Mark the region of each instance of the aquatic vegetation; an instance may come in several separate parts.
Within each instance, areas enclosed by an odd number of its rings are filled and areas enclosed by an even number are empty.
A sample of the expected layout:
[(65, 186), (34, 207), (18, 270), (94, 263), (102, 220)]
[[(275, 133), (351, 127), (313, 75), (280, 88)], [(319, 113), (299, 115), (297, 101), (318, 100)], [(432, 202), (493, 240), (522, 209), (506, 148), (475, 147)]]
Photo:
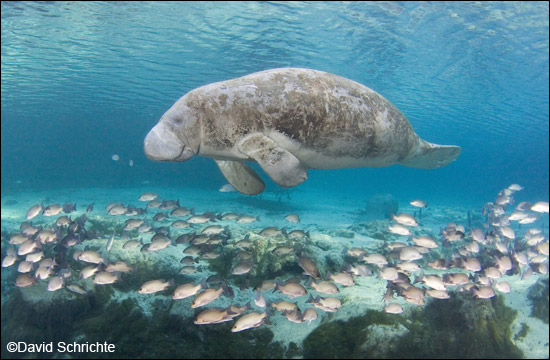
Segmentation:
[(375, 194), (368, 199), (366, 203), (365, 214), (367, 218), (372, 219), (391, 219), (391, 214), (397, 214), (399, 209), (399, 202), (393, 195), (389, 194)]
[(93, 232), (101, 234), (111, 234), (113, 233), (120, 234), (123, 224), (120, 224), (116, 218), (108, 218), (95, 216), (93, 217), (88, 217), (87, 222), (87, 227), (86, 225), (87, 230)]
[(326, 322), (310, 333), (303, 343), (303, 354), (304, 358), (358, 358), (366, 355), (360, 346), (365, 342), (369, 335), (369, 326), (374, 324), (391, 325), (395, 325), (402, 321), (401, 319), (385, 313), (373, 310), (368, 310), (365, 315), (354, 317), (346, 321), (334, 321)]
[[(60, 296), (43, 299), (23, 295), (23, 291), (36, 291), (31, 289), (16, 289), (2, 306), (1, 310), (2, 336), (2, 358), (14, 358), (17, 353), (7, 353), (6, 348), (7, 343), (11, 341), (20, 341), (31, 343), (69, 341), (73, 335), (79, 318), (87, 315), (93, 307), (92, 298), (81, 296), (74, 296), (66, 297)], [(48, 357), (53, 355), (48, 353), (38, 353), (38, 357)], [(101, 303), (102, 300), (94, 302)]]
[(520, 339), (524, 338), (528, 333), (530, 328), (529, 327), (526, 323), (521, 323), (521, 327), (519, 332), (514, 335), (514, 342), (518, 341)]
[(531, 316), (537, 317), (543, 321), (548, 324), (549, 322), (549, 277), (539, 278), (539, 280), (529, 288), (528, 298), (531, 300), (531, 308), (532, 306)]
[[(409, 319), (371, 310), (367, 311), (366, 315), (352, 318), (347, 321), (336, 321), (324, 323), (312, 332), (304, 342), (304, 357), (309, 358), (479, 358), (520, 358), (523, 354), (511, 341), (510, 326), (517, 312), (505, 306), (501, 297), (481, 301), (468, 295), (453, 294), (449, 300), (442, 301), (434, 300), (423, 308), (413, 311)], [(384, 335), (379, 338), (386, 342), (368, 340), (375, 336), (374, 331)]]

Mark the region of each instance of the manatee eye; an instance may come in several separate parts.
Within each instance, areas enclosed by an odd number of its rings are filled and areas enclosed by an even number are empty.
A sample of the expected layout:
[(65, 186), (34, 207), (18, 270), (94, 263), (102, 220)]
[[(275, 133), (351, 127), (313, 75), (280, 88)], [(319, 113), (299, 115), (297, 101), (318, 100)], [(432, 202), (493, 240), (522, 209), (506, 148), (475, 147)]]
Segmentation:
[(172, 120), (174, 124), (179, 125), (183, 122), (183, 119), (180, 117), (175, 117), (177, 118), (173, 118), (173, 120)]

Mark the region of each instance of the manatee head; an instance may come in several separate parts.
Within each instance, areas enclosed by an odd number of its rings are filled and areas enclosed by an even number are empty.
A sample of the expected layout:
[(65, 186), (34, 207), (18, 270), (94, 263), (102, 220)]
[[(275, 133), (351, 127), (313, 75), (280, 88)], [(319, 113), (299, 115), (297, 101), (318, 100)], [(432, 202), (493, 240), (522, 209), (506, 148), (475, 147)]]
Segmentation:
[(144, 141), (144, 147), (145, 153), (149, 159), (157, 161), (185, 161), (198, 153), (200, 145), (200, 123), (191, 108), (186, 105), (184, 96), (173, 105), (162, 117), (156, 126), (153, 127), (147, 135)]

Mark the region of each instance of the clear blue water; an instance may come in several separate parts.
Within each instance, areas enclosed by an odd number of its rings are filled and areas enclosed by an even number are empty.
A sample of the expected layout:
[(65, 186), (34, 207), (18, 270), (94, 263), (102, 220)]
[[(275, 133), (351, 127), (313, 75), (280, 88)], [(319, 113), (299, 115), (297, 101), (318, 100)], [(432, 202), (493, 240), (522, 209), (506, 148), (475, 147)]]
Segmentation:
[[(184, 192), (214, 191), (227, 182), (211, 159), (196, 157), (185, 163), (159, 163), (148, 160), (143, 151), (143, 138), (179, 97), (200, 86), (276, 67), (305, 67), (333, 73), (366, 85), (387, 98), (408, 118), (417, 134), (429, 142), (462, 146), (462, 153), (457, 161), (443, 168), (430, 171), (403, 167), (371, 168), (309, 171), (309, 179), (298, 187), (302, 195), (327, 193), (327, 198), (311, 196), (328, 205), (338, 197), (361, 201), (376, 193), (392, 193), (403, 205), (414, 199), (424, 199), (440, 208), (458, 206), (479, 209), (502, 189), (516, 182), (524, 187), (519, 201), (549, 201), (549, 6), (547, 2), (145, 2), (1, 2), (1, 171), (2, 199), (29, 192), (44, 194), (72, 189), (95, 189), (108, 188), (111, 194), (120, 189), (168, 188)], [(255, 165), (270, 191), (279, 188)], [(119, 154), (120, 161), (112, 161), (112, 154)]]
[[(149, 129), (180, 96), (201, 85), (275, 67), (306, 67), (330, 72), (358, 81), (385, 96), (404, 113), (420, 136), (434, 143), (459, 145), (464, 150), (458, 161), (445, 168), (429, 171), (399, 167), (326, 171), (313, 171), (301, 190), (320, 188), (356, 193), (387, 192), (402, 196), (426, 197), (454, 202), (484, 199), (514, 182), (525, 186), (525, 200), (548, 199), (549, 128), (548, 5), (540, 2), (464, 3), (221, 3), (56, 3), (29, 3), (2, 2), (2, 62), (1, 149), (3, 190), (68, 186), (133, 186), (145, 180), (166, 185), (219, 187), (224, 181), (211, 160), (196, 158), (184, 164), (153, 163), (144, 156), (142, 142)], [(132, 168), (110, 160), (115, 152), (126, 162), (132, 158), (136, 165)]]

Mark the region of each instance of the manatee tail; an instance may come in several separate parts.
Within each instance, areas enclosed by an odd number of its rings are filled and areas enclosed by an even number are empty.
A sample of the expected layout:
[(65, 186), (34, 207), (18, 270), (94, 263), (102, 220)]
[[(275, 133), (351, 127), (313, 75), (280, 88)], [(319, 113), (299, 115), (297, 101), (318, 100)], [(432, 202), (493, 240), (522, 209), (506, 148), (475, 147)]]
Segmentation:
[(410, 155), (398, 164), (409, 167), (427, 169), (432, 169), (445, 166), (457, 159), (461, 152), (461, 148), (459, 146), (447, 145), (439, 145), (427, 142), (419, 138), (419, 143), (416, 150), (412, 151)]

